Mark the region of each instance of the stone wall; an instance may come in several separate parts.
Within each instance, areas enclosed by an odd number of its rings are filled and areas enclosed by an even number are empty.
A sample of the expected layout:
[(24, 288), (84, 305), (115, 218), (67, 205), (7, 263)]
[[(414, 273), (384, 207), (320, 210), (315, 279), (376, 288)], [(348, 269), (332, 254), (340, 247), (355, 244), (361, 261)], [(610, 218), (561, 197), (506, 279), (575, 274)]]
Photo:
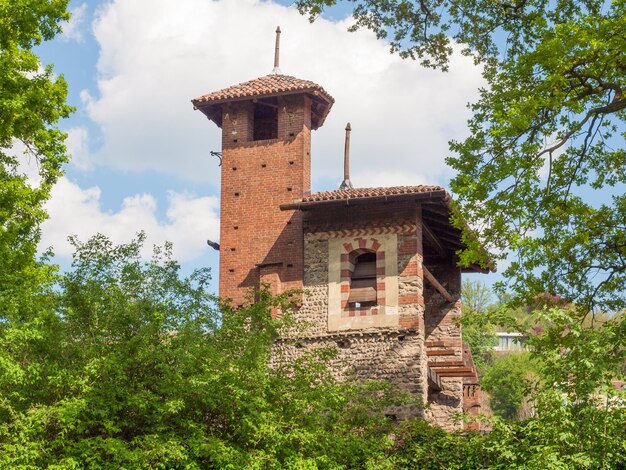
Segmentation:
[[(275, 357), (290, 360), (317, 348), (336, 348), (337, 354), (329, 364), (338, 379), (352, 377), (362, 380), (385, 380), (414, 395), (428, 405), (426, 410), (409, 407), (388, 411), (401, 419), (416, 416), (424, 417), (448, 430), (459, 429), (458, 413), (462, 411), (462, 378), (442, 378), (440, 391), (429, 391), (427, 340), (443, 342), (456, 353), (444, 360), (462, 359), (460, 330), (455, 320), (460, 313), (460, 302), (447, 303), (440, 294), (424, 281), (418, 206), (381, 207), (370, 207), (369, 212), (362, 214), (363, 208), (343, 209), (334, 214), (330, 211), (305, 213), (303, 300), (301, 308), (295, 313), (296, 327), (285, 333), (283, 339), (277, 343)], [(341, 285), (346, 285), (346, 264), (350, 251), (360, 249), (377, 253), (377, 273), (386, 279), (378, 278), (377, 305), (355, 309), (347, 303), (347, 294)], [(428, 267), (456, 300), (460, 295), (460, 270), (451, 262)]]
[[(423, 337), (419, 332), (397, 329), (382, 331), (357, 331), (328, 333), (317, 336), (305, 336), (298, 338), (285, 338), (276, 344), (275, 358), (282, 360), (293, 360), (299, 357), (305, 352), (320, 348), (334, 348), (338, 353), (330, 361), (328, 365), (338, 379), (355, 378), (359, 380), (378, 380), (391, 382), (400, 389), (423, 399), (424, 391), (420, 384), (421, 369), (418, 358), (423, 355)], [(424, 416), (422, 407), (407, 405), (386, 411), (400, 419), (418, 416)]]
[[(338, 378), (354, 377), (360, 380), (379, 380), (388, 381), (425, 402), (427, 397), (426, 356), (424, 345), (424, 331), (414, 319), (423, 317), (422, 281), (419, 277), (415, 224), (415, 219), (405, 218), (392, 226), (388, 224), (390, 210), (386, 210), (387, 224), (383, 225), (369, 218), (370, 224), (356, 229), (347, 225), (352, 217), (341, 219), (341, 214), (335, 219), (324, 213), (324, 229), (320, 230), (313, 215), (308, 214), (308, 223), (317, 228), (304, 232), (304, 294), (301, 308), (295, 311), (296, 327), (285, 334), (283, 339), (277, 343), (276, 357), (291, 359), (316, 348), (336, 348), (337, 354), (329, 365)], [(342, 278), (341, 259), (360, 247), (377, 252), (377, 273), (385, 278), (378, 278), (378, 301), (376, 306), (354, 309), (347, 305), (347, 294), (341, 290)], [(400, 419), (424, 415), (423, 409), (414, 405), (388, 411)], [(401, 323), (401, 319), (412, 319), (405, 327)]]
[[(446, 356), (442, 358), (435, 358), (434, 361), (459, 361), (463, 360), (461, 330), (458, 323), (461, 313), (460, 291), (461, 285), (461, 270), (452, 263), (427, 267), (453, 298), (454, 302), (449, 304), (432, 286), (427, 285), (424, 291), (425, 299), (425, 333), (427, 343), (438, 343), (444, 345), (433, 349), (450, 349), (454, 351), (454, 356)], [(432, 422), (436, 423), (449, 430), (461, 428), (460, 415), (463, 411), (463, 378), (442, 378), (442, 390), (436, 392), (431, 390), (428, 397), (427, 418)]]

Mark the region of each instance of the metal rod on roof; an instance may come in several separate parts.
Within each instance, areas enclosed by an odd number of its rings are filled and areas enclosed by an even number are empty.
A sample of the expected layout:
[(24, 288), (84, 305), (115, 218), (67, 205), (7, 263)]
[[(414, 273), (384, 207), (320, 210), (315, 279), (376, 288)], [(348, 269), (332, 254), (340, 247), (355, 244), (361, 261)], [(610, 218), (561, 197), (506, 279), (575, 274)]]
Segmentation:
[(275, 51), (274, 66), (273, 73), (276, 74), (280, 74), (279, 64), (280, 44), (280, 38), (281, 30), (279, 25), (276, 30)]
[(339, 188), (341, 190), (350, 189), (354, 188), (350, 180), (349, 171), (349, 163), (350, 141), (351, 124), (348, 122), (346, 127), (344, 154), (344, 178)]

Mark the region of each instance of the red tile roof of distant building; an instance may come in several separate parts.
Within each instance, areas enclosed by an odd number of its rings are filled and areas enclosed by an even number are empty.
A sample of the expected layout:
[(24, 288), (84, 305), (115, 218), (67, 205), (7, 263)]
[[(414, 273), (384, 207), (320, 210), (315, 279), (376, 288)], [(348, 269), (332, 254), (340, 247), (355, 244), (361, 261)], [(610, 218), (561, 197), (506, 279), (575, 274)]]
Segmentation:
[(285, 94), (291, 92), (309, 92), (325, 98), (330, 104), (334, 103), (334, 98), (329, 94), (319, 85), (311, 81), (299, 79), (292, 76), (279, 74), (270, 74), (220, 90), (204, 95), (192, 100), (192, 102), (195, 106), (199, 106), (205, 103), (260, 97), (268, 95), (281, 94)]

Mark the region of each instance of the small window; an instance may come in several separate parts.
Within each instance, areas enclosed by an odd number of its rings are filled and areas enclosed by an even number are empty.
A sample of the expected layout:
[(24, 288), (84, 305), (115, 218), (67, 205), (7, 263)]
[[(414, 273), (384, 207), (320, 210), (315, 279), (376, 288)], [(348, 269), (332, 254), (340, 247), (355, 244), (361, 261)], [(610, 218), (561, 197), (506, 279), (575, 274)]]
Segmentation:
[(377, 297), (376, 258), (376, 254), (371, 252), (360, 254), (356, 259), (354, 269), (350, 283), (350, 292), (348, 302), (350, 307), (369, 307), (377, 305)]
[(261, 140), (276, 139), (278, 136), (278, 106), (276, 100), (265, 100), (254, 103), (253, 118), (253, 140), (256, 141)]

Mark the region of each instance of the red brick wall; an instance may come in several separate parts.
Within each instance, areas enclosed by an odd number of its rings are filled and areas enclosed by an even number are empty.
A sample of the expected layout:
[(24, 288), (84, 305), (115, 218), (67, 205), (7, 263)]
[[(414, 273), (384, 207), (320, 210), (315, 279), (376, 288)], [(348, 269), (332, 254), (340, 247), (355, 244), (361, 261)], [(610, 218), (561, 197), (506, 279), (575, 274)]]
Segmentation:
[(303, 248), (302, 213), (294, 211), (281, 211), (279, 206), (297, 199), (310, 192), (310, 99), (302, 94), (278, 98), (278, 139), (252, 141), (252, 102), (247, 101), (225, 106), (223, 111), (220, 252), (220, 277), (219, 296), (232, 299), (235, 305), (242, 304), (249, 289), (258, 286), (260, 279), (258, 264), (277, 264), (271, 271), (279, 277), (281, 289), (301, 288), (303, 276)]

